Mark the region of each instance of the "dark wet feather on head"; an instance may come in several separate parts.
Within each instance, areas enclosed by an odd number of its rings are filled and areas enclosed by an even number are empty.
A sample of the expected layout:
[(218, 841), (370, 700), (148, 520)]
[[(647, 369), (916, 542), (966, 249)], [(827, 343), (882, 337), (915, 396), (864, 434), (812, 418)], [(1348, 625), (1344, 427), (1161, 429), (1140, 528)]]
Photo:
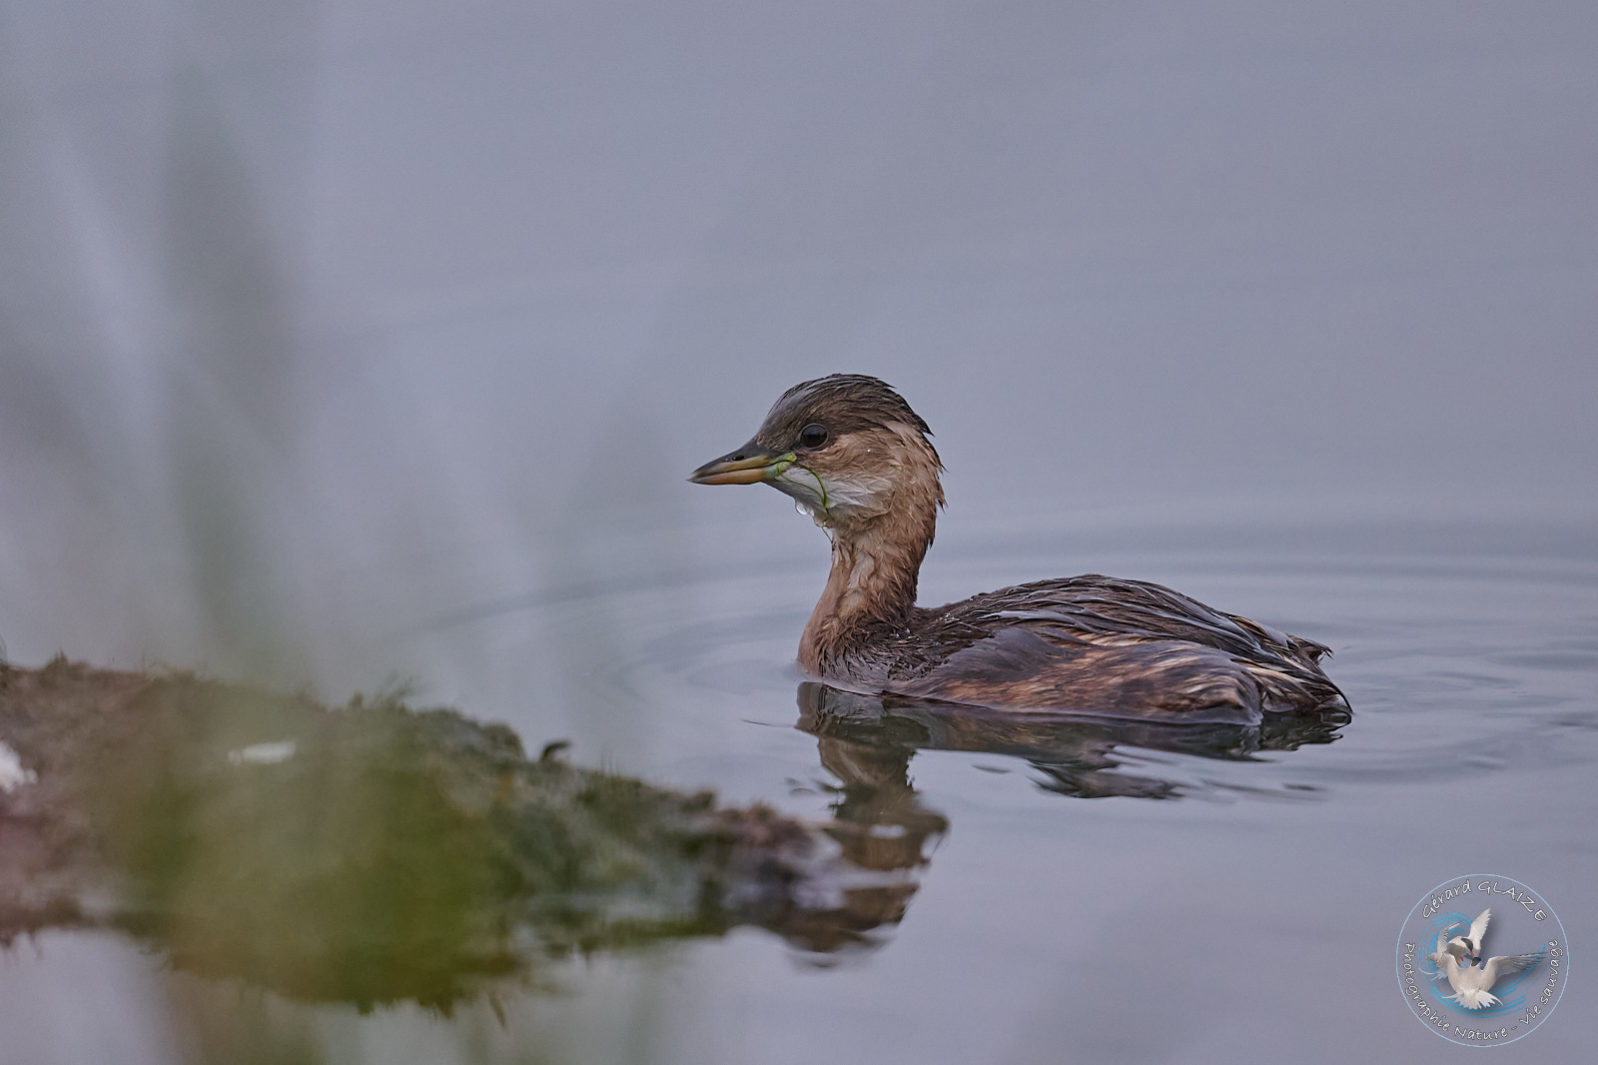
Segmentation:
[(790, 448), (806, 424), (822, 424), (834, 437), (847, 433), (898, 423), (912, 427), (926, 440), (932, 435), (928, 425), (891, 386), (876, 377), (858, 374), (836, 374), (803, 382), (784, 392), (768, 413), (756, 438), (760, 443), (778, 450)]

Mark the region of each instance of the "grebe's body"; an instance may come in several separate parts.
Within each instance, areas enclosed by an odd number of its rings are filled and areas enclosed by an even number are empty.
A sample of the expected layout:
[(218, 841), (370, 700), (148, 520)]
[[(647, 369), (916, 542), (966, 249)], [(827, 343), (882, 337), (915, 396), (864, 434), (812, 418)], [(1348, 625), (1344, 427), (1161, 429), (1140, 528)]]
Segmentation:
[(1328, 648), (1222, 612), (1156, 584), (1091, 575), (1028, 583), (930, 609), (915, 605), (919, 567), (934, 536), (937, 510), (943, 503), (940, 461), (924, 421), (886, 383), (863, 375), (836, 375), (796, 385), (781, 397), (749, 444), (696, 470), (690, 479), (703, 484), (770, 483), (806, 507), (832, 539), (832, 565), (827, 584), (801, 638), (799, 661), (810, 673), (841, 687), (1007, 709), (1215, 719), (1257, 719), (1261, 714), (1347, 707), (1341, 694), (1317, 664)]

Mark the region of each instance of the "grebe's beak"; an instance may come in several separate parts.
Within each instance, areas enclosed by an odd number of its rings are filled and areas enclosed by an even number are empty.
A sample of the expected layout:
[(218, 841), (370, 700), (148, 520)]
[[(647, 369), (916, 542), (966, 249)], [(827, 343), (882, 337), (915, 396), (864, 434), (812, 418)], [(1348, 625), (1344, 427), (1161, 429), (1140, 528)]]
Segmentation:
[(754, 484), (776, 479), (794, 462), (794, 453), (779, 453), (751, 441), (739, 449), (705, 464), (694, 471), (689, 478), (692, 483), (712, 485), (733, 484)]

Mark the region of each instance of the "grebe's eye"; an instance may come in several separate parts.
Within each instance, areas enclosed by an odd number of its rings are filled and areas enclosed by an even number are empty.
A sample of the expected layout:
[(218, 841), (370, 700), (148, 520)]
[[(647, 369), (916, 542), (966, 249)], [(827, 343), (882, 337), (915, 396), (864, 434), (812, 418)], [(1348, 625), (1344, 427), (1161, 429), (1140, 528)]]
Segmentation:
[(808, 449), (817, 449), (828, 443), (829, 435), (827, 428), (817, 423), (811, 423), (803, 428), (799, 435), (799, 443), (801, 447)]

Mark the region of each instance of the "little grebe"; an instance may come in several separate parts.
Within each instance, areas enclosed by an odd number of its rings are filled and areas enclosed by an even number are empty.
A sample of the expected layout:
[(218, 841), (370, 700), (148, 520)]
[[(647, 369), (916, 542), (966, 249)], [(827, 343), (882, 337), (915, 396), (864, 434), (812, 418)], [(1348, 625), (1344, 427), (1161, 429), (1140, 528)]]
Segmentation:
[(892, 388), (872, 376), (839, 374), (802, 383), (783, 393), (748, 444), (695, 470), (689, 480), (701, 484), (769, 484), (796, 500), (832, 538), (832, 564), (825, 588), (802, 635), (798, 657), (804, 669), (839, 687), (1007, 709), (1072, 711), (1114, 715), (1256, 720), (1263, 713), (1345, 709), (1344, 697), (1316, 664), (1329, 648), (1217, 610), (1156, 584), (1091, 575), (1022, 584), (931, 609), (915, 606), (919, 567), (934, 537), (937, 509), (945, 503), (939, 477), (942, 466), (926, 424)]

